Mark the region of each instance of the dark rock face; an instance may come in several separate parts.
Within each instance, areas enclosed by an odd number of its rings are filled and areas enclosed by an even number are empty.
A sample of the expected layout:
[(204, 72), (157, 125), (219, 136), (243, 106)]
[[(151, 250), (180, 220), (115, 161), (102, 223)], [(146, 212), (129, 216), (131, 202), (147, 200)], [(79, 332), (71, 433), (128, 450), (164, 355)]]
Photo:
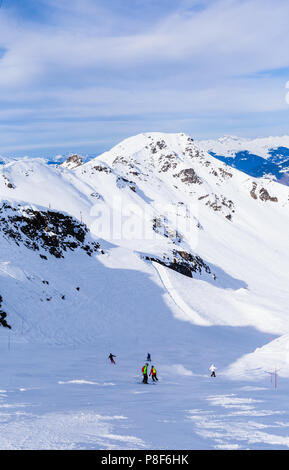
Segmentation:
[(10, 189), (15, 189), (15, 185), (14, 184), (10, 182), (10, 180), (3, 174), (2, 176), (4, 180), (5, 185)]
[(181, 171), (177, 174), (173, 175), (176, 177), (179, 177), (183, 183), (188, 184), (202, 184), (202, 181), (196, 173), (193, 168), (189, 168)]
[(65, 164), (68, 164), (73, 165), (74, 168), (82, 165), (83, 163), (83, 161), (81, 157), (75, 154), (71, 156), (66, 159)]
[(153, 222), (153, 230), (157, 233), (173, 241), (174, 244), (178, 244), (181, 243), (182, 239), (182, 235), (176, 230), (169, 227), (168, 221), (166, 217), (162, 216), (158, 217), (155, 217), (152, 222)]
[[(29, 208), (25, 208), (21, 206), (13, 207), (4, 202), (0, 208), (0, 230), (6, 236), (15, 241), (18, 246), (22, 244), (28, 248), (37, 251), (44, 250), (57, 258), (64, 258), (64, 253), (69, 250), (73, 251), (78, 248), (84, 249), (90, 257), (93, 252), (101, 251), (99, 243), (93, 242), (86, 242), (86, 237), (88, 230), (85, 224), (81, 223), (72, 217), (59, 212), (50, 210), (46, 211), (40, 211)], [(42, 259), (48, 259), (43, 253), (39, 253)]]
[(279, 202), (277, 197), (271, 197), (268, 192), (265, 188), (261, 188), (260, 192), (259, 193), (259, 198), (263, 201)]
[[(225, 216), (228, 220), (232, 221), (232, 216), (235, 212), (234, 204), (233, 201), (227, 199), (227, 197), (214, 195), (214, 199), (212, 200), (207, 200), (206, 205), (213, 209), (216, 213), (220, 211), (224, 213), (224, 211), (226, 212), (230, 212), (225, 215)], [(207, 194), (206, 196), (202, 197), (202, 199), (207, 198)]]
[(136, 184), (132, 181), (130, 181), (123, 177), (118, 177), (117, 180), (117, 186), (121, 189), (126, 188), (124, 187), (128, 187), (134, 192), (136, 192)]
[(210, 196), (208, 195), (210, 194), (205, 194), (207, 195), (201, 196), (197, 199), (199, 200), (202, 200)]
[(164, 140), (159, 140), (161, 141), (157, 141), (155, 145), (152, 142), (150, 145), (151, 152), (154, 154), (161, 150), (165, 149), (167, 146)]
[[(279, 198), (270, 196), (269, 192), (264, 188), (261, 188), (259, 191), (259, 199), (263, 201), (279, 202), (278, 201), (278, 199)], [(256, 200), (258, 199), (258, 195), (256, 194), (257, 184), (256, 182), (253, 182), (253, 186), (251, 191), (250, 192), (251, 197)]]
[(160, 167), (159, 172), (166, 172), (171, 169), (175, 169), (177, 167), (176, 154), (168, 154), (166, 155), (161, 155), (159, 159), (159, 163)]
[(224, 169), (220, 167), (219, 170), (221, 175), (224, 179), (228, 179), (233, 177), (232, 173), (229, 172), (224, 170)]
[(7, 313), (2, 310), (2, 305), (3, 299), (1, 295), (0, 296), (0, 324), (4, 327), (11, 329), (11, 326), (7, 323), (6, 319), (7, 315)]
[(103, 172), (104, 172), (108, 174), (112, 172), (111, 168), (108, 167), (103, 165), (97, 165), (93, 167), (96, 171)]
[(250, 192), (251, 197), (256, 200), (258, 197), (255, 191), (256, 191), (257, 185), (254, 181), (253, 184), (253, 186), (251, 191)]
[(117, 156), (114, 160), (112, 164), (113, 167), (119, 164), (126, 166), (130, 168), (133, 168), (133, 164), (123, 156)]
[(145, 254), (144, 259), (156, 262), (160, 264), (176, 271), (188, 277), (193, 278), (193, 273), (197, 273), (201, 274), (204, 270), (207, 274), (211, 274), (214, 279), (217, 277), (212, 273), (210, 268), (204, 261), (201, 257), (197, 255), (193, 255), (185, 251), (173, 250), (170, 256), (165, 254), (162, 258), (156, 257), (152, 257)]
[(96, 192), (93, 192), (89, 195), (92, 197), (96, 198), (98, 200), (104, 201), (104, 199), (102, 195), (95, 191)]

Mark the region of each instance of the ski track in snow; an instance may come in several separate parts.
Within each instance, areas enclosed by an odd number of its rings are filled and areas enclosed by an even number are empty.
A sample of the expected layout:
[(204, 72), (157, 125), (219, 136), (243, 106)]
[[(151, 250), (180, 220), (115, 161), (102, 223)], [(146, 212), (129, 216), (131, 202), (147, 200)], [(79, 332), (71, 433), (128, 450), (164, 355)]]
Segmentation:
[(177, 318), (191, 322), (201, 326), (209, 326), (212, 324), (206, 320), (202, 317), (194, 310), (190, 306), (186, 304), (177, 291), (173, 286), (167, 274), (167, 268), (155, 262), (152, 263), (156, 270), (160, 278), (163, 285), (173, 301), (176, 305), (181, 311), (183, 313), (176, 313)]
[[(233, 394), (229, 395), (222, 395), (212, 396), (207, 398), (208, 402), (214, 407), (214, 410), (189, 410), (188, 419), (192, 421), (197, 430), (196, 431), (200, 436), (213, 442), (213, 447), (217, 449), (229, 449), (268, 448), (265, 446), (275, 446), (283, 448), (289, 448), (289, 435), (285, 436), (276, 434), (276, 430), (289, 427), (289, 423), (275, 420), (276, 416), (284, 415), (286, 411), (270, 410), (257, 407), (257, 403), (263, 403), (263, 401), (250, 398), (240, 398)], [(221, 413), (217, 408), (221, 406)], [(265, 418), (262, 423), (260, 418)]]
[(80, 412), (78, 413), (49, 413), (41, 416), (37, 416), (30, 414), (14, 412), (14, 415), (9, 415), (10, 421), (6, 421), (8, 417), (6, 414), (0, 414), (0, 426), (1, 430), (0, 441), (0, 449), (26, 449), (32, 449), (36, 450), (45, 449), (65, 450), (72, 449), (134, 449), (143, 448), (145, 445), (142, 440), (130, 435), (120, 435), (114, 433), (112, 422), (119, 421), (126, 418), (115, 416), (102, 416), (95, 413)]
[[(80, 411), (76, 412), (59, 412), (39, 414), (24, 411), (31, 406), (27, 402), (11, 404), (5, 403), (0, 404), (0, 449), (130, 449), (144, 449), (165, 448), (157, 442), (146, 441), (137, 435), (138, 426), (125, 416), (119, 415), (102, 415), (97, 412)], [(281, 421), (285, 411), (265, 409), (263, 400), (248, 398), (241, 398), (233, 394), (228, 395), (212, 395), (203, 399), (203, 405), (207, 401), (205, 409), (189, 409), (183, 417), (176, 415), (170, 418), (162, 418), (156, 417), (150, 424), (157, 427), (162, 435), (164, 430), (163, 426), (175, 427), (183, 426), (187, 428), (187, 422), (191, 423), (191, 448), (200, 447), (204, 448), (229, 449), (248, 449), (273, 447), (282, 448), (289, 448), (289, 436), (278, 435), (278, 429), (287, 432), (289, 422)], [(176, 436), (176, 448), (181, 448), (179, 440)], [(133, 391), (134, 394), (144, 394), (148, 391)], [(87, 381), (83, 380), (76, 383), (90, 385)], [(203, 441), (201, 446), (196, 436)], [(66, 381), (71, 384), (76, 382)], [(192, 396), (192, 401), (197, 397)], [(168, 448), (174, 448), (171, 444)], [(9, 398), (6, 394), (5, 399)]]

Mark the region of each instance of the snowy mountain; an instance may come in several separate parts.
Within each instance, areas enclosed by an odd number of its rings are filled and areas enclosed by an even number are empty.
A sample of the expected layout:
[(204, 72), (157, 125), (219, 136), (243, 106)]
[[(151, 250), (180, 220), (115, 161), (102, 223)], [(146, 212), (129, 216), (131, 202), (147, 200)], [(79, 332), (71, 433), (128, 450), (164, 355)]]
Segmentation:
[(279, 181), (280, 183), (288, 185), (289, 179), (288, 173), (289, 171), (289, 136), (251, 139), (247, 139), (230, 136), (226, 136), (215, 140), (198, 141), (198, 145), (203, 149), (210, 153), (209, 154), (231, 166), (242, 171), (254, 177), (267, 177)]
[[(248, 379), (266, 382), (274, 363), (284, 378), (289, 377), (289, 363), (280, 360), (289, 330), (287, 307), (289, 299), (288, 284), (289, 188), (268, 178), (252, 177), (211, 156), (201, 145), (185, 134), (146, 133), (127, 139), (109, 151), (85, 163), (75, 155), (60, 165), (48, 165), (44, 159), (13, 160), (0, 166), (0, 206), (1, 344), (13, 344), (13, 354), (7, 358), (9, 367), (16, 371), (11, 383), (8, 372), (2, 386), (8, 389), (21, 386), (24, 390), (46, 384), (48, 388), (41, 388), (43, 399), (60, 401), (63, 408), (54, 412), (60, 419), (55, 439), (39, 440), (37, 419), (30, 425), (24, 416), (20, 424), (22, 435), (29, 425), (37, 447), (57, 447), (61, 432), (62, 446), (76, 448), (87, 438), (93, 447), (142, 448), (209, 448), (230, 445), (225, 432), (217, 439), (211, 436), (203, 411), (204, 403), (190, 404), (193, 387), (199, 397), (206, 393), (206, 406), (219, 406), (211, 396), (225, 396), (224, 390), (240, 390)], [(151, 352), (160, 375), (160, 383), (148, 390), (139, 390), (140, 372), (147, 351)], [(213, 360), (222, 384), (208, 395), (208, 367)], [(71, 428), (66, 406), (76, 407), (74, 400), (80, 400), (77, 417), (78, 429)], [(91, 423), (90, 406), (94, 406), (94, 419), (89, 439), (78, 414), (85, 409), (86, 422)], [(289, 440), (282, 435), (278, 441), (260, 435), (251, 445), (275, 442), (288, 447)], [(105, 416), (129, 420), (125, 426), (116, 423), (118, 433), (114, 441), (112, 429)], [(149, 411), (141, 429), (137, 424), (136, 415), (144, 400)], [(21, 374), (33, 355), (33, 381)], [(110, 351), (118, 357), (116, 367), (112, 370), (106, 359)], [(264, 366), (262, 347), (270, 348), (271, 363)], [(236, 417), (235, 443), (242, 447), (238, 436), (242, 422)], [(36, 377), (49, 368), (49, 385)], [(62, 387), (68, 387), (71, 398), (67, 401)], [(52, 419), (47, 410), (44, 419), (48, 426)], [(3, 392), (3, 400), (12, 401), (11, 394)], [(122, 435), (127, 425), (133, 435)], [(7, 441), (0, 439), (0, 447), (7, 447)], [(249, 443), (249, 433), (240, 440)], [(21, 447), (19, 435), (13, 440)], [(238, 381), (238, 387), (231, 383), (232, 378)], [(156, 427), (150, 436), (152, 421)]]

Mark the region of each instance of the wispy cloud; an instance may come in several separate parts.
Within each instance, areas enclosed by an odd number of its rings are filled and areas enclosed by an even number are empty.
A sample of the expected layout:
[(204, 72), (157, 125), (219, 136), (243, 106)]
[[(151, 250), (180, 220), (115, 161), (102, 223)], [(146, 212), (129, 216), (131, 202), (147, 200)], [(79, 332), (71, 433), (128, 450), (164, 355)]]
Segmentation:
[[(44, 132), (45, 124), (55, 144), (60, 143), (64, 125), (66, 130), (65, 143), (71, 131), (71, 142), (86, 142), (103, 141), (103, 135), (108, 136), (107, 146), (117, 137), (121, 138), (139, 131), (135, 115), (145, 128), (160, 130), (170, 129), (179, 131), (179, 116), (191, 119), (193, 131), (209, 136), (219, 130), (222, 121), (224, 133), (229, 118), (235, 119), (235, 133), (243, 129), (244, 122), (250, 114), (258, 112), (268, 115), (279, 110), (284, 112), (288, 106), (285, 101), (285, 84), (289, 76), (289, 61), (288, 54), (289, 38), (287, 22), (289, 15), (289, 4), (287, 0), (185, 0), (178, 2), (167, 0), (122, 0), (80, 0), (27, 0), (25, 10), (20, 0), (7, 0), (0, 12), (0, 150), (22, 147), (23, 133), (18, 130), (29, 128), (31, 138), (26, 148), (32, 148), (33, 137), (39, 142), (39, 121)], [(97, 122), (103, 121), (101, 126), (83, 125), (85, 119)], [(251, 133), (262, 132), (259, 122), (252, 126)], [(212, 129), (212, 116), (218, 116), (218, 127)], [(196, 128), (194, 121), (200, 117), (204, 129)], [(280, 131), (284, 130), (284, 116), (280, 121)], [(43, 149), (48, 148), (47, 139), (43, 139)], [(288, 67), (288, 77), (284, 80), (284, 72)]]

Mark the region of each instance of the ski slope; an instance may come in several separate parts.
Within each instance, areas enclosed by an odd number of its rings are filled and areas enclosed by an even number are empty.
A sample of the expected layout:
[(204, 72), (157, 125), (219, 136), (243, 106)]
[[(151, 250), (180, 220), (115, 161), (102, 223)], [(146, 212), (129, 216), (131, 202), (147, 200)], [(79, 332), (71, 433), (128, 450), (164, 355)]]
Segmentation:
[[(0, 346), (4, 358), (1, 376), (0, 449), (81, 449), (95, 448), (140, 449), (287, 448), (289, 444), (285, 399), (288, 389), (289, 366), (287, 348), (289, 328), (287, 310), (288, 300), (288, 215), (289, 189), (269, 179), (253, 178), (218, 161), (202, 150), (185, 134), (147, 133), (130, 138), (86, 164), (50, 166), (42, 159), (22, 159), (2, 164), (0, 179), (0, 281), (3, 310), (10, 328), (0, 327)], [(142, 385), (140, 371), (148, 351), (161, 379), (157, 384)], [(217, 379), (210, 378), (209, 367), (213, 361), (217, 367)], [(113, 367), (107, 358), (110, 352), (118, 357)], [(272, 374), (276, 369), (278, 377), (276, 390)]]
[[(288, 449), (288, 410), (286, 406), (288, 393), (285, 380), (281, 380), (276, 391), (269, 376), (254, 383), (240, 379), (234, 381), (222, 374), (222, 362), (224, 353), (234, 346), (234, 341), (242, 339), (246, 341), (247, 347), (258, 342), (258, 334), (251, 332), (234, 332), (215, 328), (208, 342), (200, 330), (191, 336), (198, 347), (187, 354), (170, 354), (161, 345), (152, 358), (157, 364), (159, 373), (159, 383), (142, 385), (139, 368), (145, 357), (132, 351), (119, 352), (114, 366), (110, 364), (105, 351), (97, 345), (48, 346), (17, 341), (13, 335), (10, 339), (10, 350), (1, 330), (1, 348), (5, 363), (1, 379), (0, 404), (0, 449), (218, 449)], [(207, 367), (208, 358), (212, 356), (218, 360), (217, 379), (210, 379)], [(206, 346), (207, 354), (197, 352), (201, 345)]]

